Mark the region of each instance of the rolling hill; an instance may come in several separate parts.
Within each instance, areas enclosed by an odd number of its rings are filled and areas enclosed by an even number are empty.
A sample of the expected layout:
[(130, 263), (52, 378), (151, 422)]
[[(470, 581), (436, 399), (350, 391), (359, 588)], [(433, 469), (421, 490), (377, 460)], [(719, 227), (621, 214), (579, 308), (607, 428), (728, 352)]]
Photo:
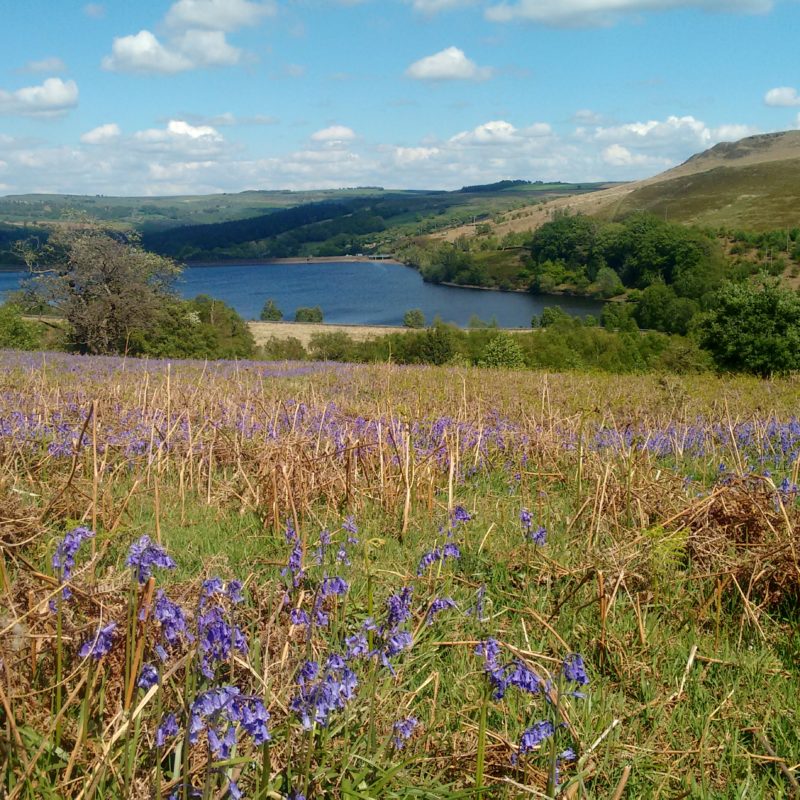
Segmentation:
[[(507, 213), (494, 225), (494, 232), (500, 236), (513, 232), (535, 229), (549, 220), (555, 211), (562, 210), (615, 220), (635, 211), (647, 211), (676, 222), (757, 231), (800, 227), (800, 130), (751, 136), (735, 142), (723, 142), (691, 157), (678, 166), (642, 181), (614, 186), (591, 194), (558, 198)], [(468, 225), (446, 231), (441, 237), (451, 241), (473, 232)]]

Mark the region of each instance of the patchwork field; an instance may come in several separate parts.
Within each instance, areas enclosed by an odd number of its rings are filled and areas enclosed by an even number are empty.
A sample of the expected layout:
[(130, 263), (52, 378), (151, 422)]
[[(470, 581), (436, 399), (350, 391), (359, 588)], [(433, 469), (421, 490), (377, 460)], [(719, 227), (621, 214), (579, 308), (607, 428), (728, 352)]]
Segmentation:
[(196, 797), (489, 798), (789, 797), (797, 790), (800, 549), (798, 380), (764, 382), (747, 378), (573, 375), (471, 369), (276, 363), (173, 363), (0, 352), (0, 753), (3, 796), (10, 798)]

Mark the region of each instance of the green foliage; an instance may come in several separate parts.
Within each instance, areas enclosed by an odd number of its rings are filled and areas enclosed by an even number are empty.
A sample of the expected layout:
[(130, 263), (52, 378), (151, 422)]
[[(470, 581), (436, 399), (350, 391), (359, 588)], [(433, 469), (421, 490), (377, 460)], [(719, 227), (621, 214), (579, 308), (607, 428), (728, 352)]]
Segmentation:
[(425, 317), (422, 311), (418, 309), (411, 309), (405, 312), (403, 320), (404, 326), (408, 328), (421, 328), (425, 327)]
[(695, 301), (685, 297), (678, 297), (673, 288), (659, 282), (653, 284), (642, 291), (634, 312), (634, 316), (640, 328), (685, 335), (688, 331), (691, 320), (699, 312), (699, 306)]
[(23, 319), (21, 310), (17, 306), (10, 303), (5, 303), (0, 306), (0, 348), (6, 349), (29, 350), (34, 350), (40, 347), (41, 339), (40, 333), (36, 325)]
[(635, 331), (639, 328), (635, 318), (636, 308), (634, 304), (615, 302), (605, 304), (601, 313), (601, 325), (608, 330), (614, 330), (622, 332), (628, 332)]
[(545, 306), (540, 316), (532, 318), (532, 327), (543, 327), (543, 328), (562, 323), (568, 323), (572, 321), (572, 317), (559, 306)]
[(266, 302), (260, 314), (260, 319), (263, 321), (281, 321), (283, 318), (283, 313), (276, 304), (273, 299), (269, 298)]
[(353, 351), (353, 339), (342, 331), (327, 333), (316, 333), (311, 336), (309, 347), (309, 353), (313, 359), (318, 360), (346, 361), (351, 360), (351, 355)]
[(60, 227), (50, 235), (46, 245), (32, 246), (25, 251), (26, 259), (35, 277), (29, 281), (27, 289), (42, 302), (58, 311), (68, 322), (70, 347), (82, 353), (105, 354), (128, 352), (130, 338), (149, 333), (159, 323), (164, 309), (172, 300), (171, 285), (179, 270), (173, 262), (142, 249), (134, 242), (122, 239), (92, 224), (84, 224), (78, 227)]
[(711, 353), (716, 364), (723, 369), (748, 372), (763, 376), (788, 373), (800, 369), (800, 296), (797, 292), (780, 287), (778, 280), (764, 276), (758, 284), (727, 284), (715, 296), (713, 309), (698, 320), (697, 329), (701, 345)]
[(323, 323), (323, 313), (321, 307), (317, 306), (315, 307), (299, 307), (295, 313), (295, 322), (312, 323)]
[(561, 287), (580, 293), (610, 297), (620, 293), (626, 288), (645, 288), (659, 281), (673, 288), (677, 296), (700, 300), (720, 285), (724, 275), (724, 261), (720, 245), (714, 236), (702, 231), (671, 223), (647, 214), (634, 213), (621, 223), (605, 222), (583, 216), (558, 215), (535, 232), (531, 242), (532, 276), (531, 291), (547, 293)]
[(498, 332), (489, 340), (479, 364), (482, 366), (511, 369), (519, 369), (525, 367), (525, 357), (522, 349), (515, 339), (508, 333)]
[(252, 357), (255, 351), (254, 341), (246, 323), (232, 308), (223, 302), (201, 294), (192, 301), (173, 301), (162, 308), (156, 325), (146, 331), (136, 332), (129, 340), (129, 352), (134, 355), (167, 358), (231, 359), (244, 359)]
[(260, 352), (261, 356), (266, 360), (287, 361), (299, 361), (307, 359), (308, 353), (300, 340), (295, 337), (282, 337), (270, 336), (265, 343), (261, 345)]

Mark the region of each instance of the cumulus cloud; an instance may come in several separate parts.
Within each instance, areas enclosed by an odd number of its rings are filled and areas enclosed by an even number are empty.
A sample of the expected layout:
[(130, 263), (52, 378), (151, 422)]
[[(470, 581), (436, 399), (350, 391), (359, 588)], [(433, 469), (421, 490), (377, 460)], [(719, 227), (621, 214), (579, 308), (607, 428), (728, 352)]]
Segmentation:
[(472, 145), (500, 145), (543, 137), (549, 137), (552, 133), (552, 127), (547, 123), (535, 123), (523, 129), (518, 129), (512, 124), (502, 120), (495, 120), (480, 125), (470, 131), (460, 132), (449, 139), (450, 143)]
[(668, 167), (671, 163), (669, 159), (649, 156), (642, 154), (634, 154), (625, 146), (618, 144), (612, 144), (602, 150), (601, 154), (601, 158), (604, 163), (616, 167), (647, 166), (653, 166)]
[(477, 0), (410, 0), (412, 7), (416, 11), (426, 15), (432, 15), (442, 11), (474, 5)]
[(114, 123), (108, 123), (99, 126), (81, 135), (80, 139), (82, 143), (93, 145), (105, 144), (117, 140), (121, 134), (121, 130), (118, 124)]
[(59, 78), (53, 77), (47, 79), (40, 85), (26, 87), (11, 91), (0, 89), (0, 114), (18, 115), (47, 118), (61, 116), (78, 105), (79, 90), (77, 84), (72, 80), (64, 81)]
[(150, 30), (144, 29), (135, 34), (117, 37), (113, 40), (111, 53), (102, 59), (103, 68), (110, 71), (159, 74), (174, 74), (200, 68), (230, 66), (240, 63), (244, 54), (242, 50), (229, 43), (226, 37), (228, 32), (257, 24), (263, 17), (275, 13), (276, 7), (273, 2), (255, 2), (251, 0), (176, 0), (169, 9), (165, 18), (166, 38), (163, 42)]
[(192, 68), (192, 62), (181, 54), (168, 49), (149, 30), (141, 30), (136, 34), (114, 38), (111, 54), (103, 58), (102, 67), (108, 71), (168, 74), (181, 72)]
[(726, 12), (765, 13), (773, 7), (773, 0), (516, 0), (516, 2), (502, 2), (486, 9), (486, 18), (496, 22), (510, 22), (518, 20), (557, 26), (576, 27), (606, 26), (612, 24), (622, 15), (634, 15), (650, 11), (663, 11), (680, 8), (696, 8), (716, 12)]
[(406, 71), (406, 76), (419, 80), (439, 81), (448, 80), (485, 80), (491, 77), (492, 69), (488, 67), (480, 67), (467, 57), (464, 51), (454, 46), (450, 46), (442, 51), (420, 59), (409, 66)]
[(183, 114), (182, 118), (194, 125), (205, 125), (215, 127), (270, 125), (277, 124), (279, 120), (275, 117), (267, 115), (258, 114), (241, 116), (230, 112), (226, 112), (215, 115)]
[(776, 107), (787, 107), (800, 106), (800, 97), (796, 88), (792, 87), (778, 87), (769, 90), (765, 95), (764, 99), (765, 105)]
[(263, 17), (276, 14), (276, 6), (274, 2), (253, 2), (249, 0), (178, 0), (169, 9), (165, 21), (168, 26), (178, 28), (200, 28), (227, 32), (258, 24)]
[(312, 141), (326, 143), (351, 141), (356, 138), (356, 134), (351, 128), (340, 125), (334, 125), (314, 132), (311, 136)]
[(228, 43), (224, 32), (192, 29), (185, 32), (171, 41), (169, 47), (162, 44), (154, 34), (145, 29), (133, 35), (114, 38), (111, 54), (102, 59), (103, 68), (110, 71), (158, 74), (173, 74), (202, 67), (229, 66), (238, 63), (242, 55), (241, 51)]
[(27, 62), (22, 69), (23, 72), (39, 73), (47, 73), (52, 74), (66, 71), (66, 65), (62, 59), (54, 56), (38, 60), (32, 60)]

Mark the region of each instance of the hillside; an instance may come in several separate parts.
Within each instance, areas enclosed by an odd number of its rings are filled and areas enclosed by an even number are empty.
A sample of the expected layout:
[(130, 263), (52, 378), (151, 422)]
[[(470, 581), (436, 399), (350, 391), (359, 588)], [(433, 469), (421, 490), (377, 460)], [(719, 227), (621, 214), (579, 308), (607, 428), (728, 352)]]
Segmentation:
[[(499, 236), (537, 228), (549, 220), (557, 209), (615, 220), (633, 211), (648, 211), (671, 221), (716, 227), (728, 227), (759, 231), (800, 226), (800, 130), (750, 136), (735, 142), (723, 142), (691, 157), (676, 167), (639, 182), (618, 185), (587, 195), (556, 198), (508, 213), (493, 226), (493, 232)], [(442, 233), (441, 238), (454, 242), (459, 236), (474, 234), (474, 226), (461, 226)]]

